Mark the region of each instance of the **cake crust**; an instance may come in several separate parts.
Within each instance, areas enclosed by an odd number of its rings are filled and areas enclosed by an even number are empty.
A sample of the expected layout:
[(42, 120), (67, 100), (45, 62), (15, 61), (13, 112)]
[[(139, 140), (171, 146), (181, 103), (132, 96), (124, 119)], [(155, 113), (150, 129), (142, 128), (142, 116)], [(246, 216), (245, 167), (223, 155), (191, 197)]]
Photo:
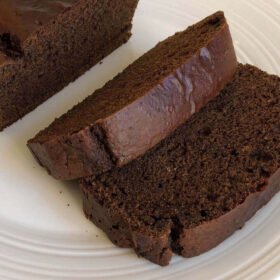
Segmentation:
[[(167, 136), (192, 115), (197, 112), (210, 100), (215, 97), (232, 77), (237, 67), (237, 61), (228, 25), (222, 12), (218, 12), (192, 27), (165, 40), (130, 66), (122, 73), (80, 104), (52, 124), (28, 142), (28, 146), (42, 166), (46, 168), (53, 177), (64, 180), (70, 180), (95, 174), (99, 174), (117, 166), (123, 166), (143, 154)], [(161, 56), (160, 60), (170, 61), (172, 65), (172, 60), (175, 55), (172, 48), (176, 46), (181, 53), (181, 58), (176, 58), (176, 67), (173, 68), (167, 65), (162, 65), (154, 58), (159, 50)], [(191, 46), (190, 38), (194, 37), (195, 33), (191, 28), (201, 29), (201, 37), (198, 41), (199, 48), (188, 53), (187, 48)], [(73, 121), (78, 115), (84, 126), (79, 126)], [(125, 91), (126, 85), (133, 84), (132, 92)], [(82, 112), (86, 112), (87, 119), (82, 116)], [(146, 74), (147, 81), (140, 79)], [(209, 38), (205, 41), (205, 33)], [(207, 35), (208, 27), (211, 31)], [(149, 80), (154, 79), (154, 83)]]
[(141, 256), (160, 265), (168, 265), (173, 253), (188, 257), (197, 256), (215, 247), (241, 227), (280, 190), (280, 132), (278, 121), (280, 110), (280, 78), (266, 73), (250, 65), (240, 65), (233, 79), (214, 100), (210, 102), (199, 112), (194, 115), (171, 135), (141, 157), (125, 166), (97, 176), (93, 176), (81, 180), (81, 186), (84, 202), (84, 210), (87, 216), (110, 237), (113, 243), (121, 247), (131, 247)]

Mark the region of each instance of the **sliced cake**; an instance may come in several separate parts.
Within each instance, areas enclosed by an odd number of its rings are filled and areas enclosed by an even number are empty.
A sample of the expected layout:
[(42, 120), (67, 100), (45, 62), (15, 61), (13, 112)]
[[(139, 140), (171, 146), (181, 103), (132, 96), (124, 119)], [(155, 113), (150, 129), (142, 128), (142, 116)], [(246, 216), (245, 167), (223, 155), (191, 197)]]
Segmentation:
[(171, 136), (160, 143), (140, 158), (121, 168), (117, 168), (100, 176), (94, 176), (80, 181), (84, 199), (84, 210), (88, 218), (104, 231), (115, 244), (121, 247), (133, 247), (137, 253), (153, 262), (164, 266), (168, 264), (174, 252), (187, 258), (196, 256), (216, 246), (238, 229), (249, 219), (280, 190), (280, 127), (279, 123), (280, 107), (280, 78), (265, 73), (252, 66), (240, 66), (232, 81), (216, 99), (207, 104), (199, 113), (193, 115), (191, 119), (177, 129)]
[(208, 101), (215, 97), (232, 77), (237, 67), (237, 63), (230, 33), (226, 20), (222, 12), (218, 12), (184, 31), (176, 34), (162, 42), (131, 65), (123, 72), (60, 118), (54, 121), (49, 127), (42, 131), (27, 144), (41, 165), (45, 167), (51, 175), (58, 179), (68, 180), (86, 176), (99, 174), (117, 166), (122, 166), (141, 155), (165, 138), (194, 113), (199, 111)]
[(25, 115), (79, 76), (129, 39), (132, 24), (131, 23), (138, 0), (18, 0), (0, 0), (0, 131)]

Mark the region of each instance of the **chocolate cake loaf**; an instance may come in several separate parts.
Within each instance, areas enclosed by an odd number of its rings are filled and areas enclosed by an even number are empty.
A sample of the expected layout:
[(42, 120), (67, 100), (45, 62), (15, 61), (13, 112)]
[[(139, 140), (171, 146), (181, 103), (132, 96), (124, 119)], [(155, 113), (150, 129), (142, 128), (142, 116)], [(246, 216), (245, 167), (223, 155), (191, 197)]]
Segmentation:
[(81, 187), (84, 197), (84, 212), (95, 224), (106, 232), (112, 242), (121, 247), (133, 247), (137, 253), (153, 262), (164, 266), (168, 264), (174, 252), (185, 257), (196, 256), (216, 246), (238, 229), (249, 219), (280, 190), (280, 128), (279, 124), (280, 104), (280, 78), (265, 73), (252, 66), (240, 66), (232, 81), (216, 99), (207, 104), (199, 113), (193, 115), (191, 119), (177, 129), (171, 136), (160, 143), (140, 158), (121, 168), (115, 169), (102, 175), (81, 180)]
[(194, 113), (199, 111), (209, 100), (216, 96), (219, 92), (232, 77), (237, 67), (237, 63), (231, 37), (227, 23), (222, 12), (218, 12), (182, 32), (178, 33), (162, 42), (131, 65), (126, 70), (60, 118), (55, 121), (27, 144), (41, 165), (45, 167), (51, 175), (58, 179), (68, 180), (86, 176), (99, 174), (116, 166), (122, 166), (143, 154), (171, 133)]
[(14, 0), (0, 0), (0, 130), (18, 120), (64, 87), (129, 39), (132, 19), (138, 0)]

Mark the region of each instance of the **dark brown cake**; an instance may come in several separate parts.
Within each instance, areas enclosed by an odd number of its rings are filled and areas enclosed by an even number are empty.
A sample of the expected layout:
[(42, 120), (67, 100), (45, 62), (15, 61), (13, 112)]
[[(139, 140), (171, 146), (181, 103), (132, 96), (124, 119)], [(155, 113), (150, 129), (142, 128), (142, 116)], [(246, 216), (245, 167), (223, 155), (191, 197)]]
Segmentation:
[(279, 124), (280, 104), (280, 78), (265, 73), (252, 66), (240, 66), (234, 78), (219, 96), (175, 131), (173, 135), (163, 141), (142, 157), (124, 167), (110, 171), (102, 175), (82, 180), (81, 186), (84, 196), (84, 209), (87, 216), (98, 226), (106, 232), (112, 242), (121, 247), (133, 247), (138, 254), (160, 265), (167, 265), (172, 257), (173, 252), (186, 257), (196, 256), (216, 246), (238, 229), (280, 190), (280, 128)]
[(118, 47), (127, 41), (131, 34), (131, 22), (138, 0), (7, 0), (0, 0), (0, 130), (18, 120), (60, 90)]
[(122, 166), (141, 155), (167, 136), (211, 99), (216, 96), (219, 92), (232, 77), (237, 67), (237, 62), (228, 26), (222, 12), (218, 12), (184, 31), (176, 34), (159, 44), (131, 65), (124, 71), (98, 91), (57, 120), (27, 143), (41, 165), (45, 167), (54, 178), (67, 180), (91, 175), (95, 175), (108, 170), (116, 166)]

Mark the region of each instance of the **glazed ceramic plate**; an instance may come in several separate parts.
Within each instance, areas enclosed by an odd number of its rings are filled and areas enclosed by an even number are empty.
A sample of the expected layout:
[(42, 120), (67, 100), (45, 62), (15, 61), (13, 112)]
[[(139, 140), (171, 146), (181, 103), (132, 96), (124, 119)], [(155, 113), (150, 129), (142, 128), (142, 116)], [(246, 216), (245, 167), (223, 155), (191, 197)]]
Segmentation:
[(51, 178), (36, 163), (26, 147), (26, 142), (55, 118), (62, 114), (106, 82), (159, 41), (176, 32), (183, 29), (217, 10), (224, 10), (229, 21), (238, 57), (241, 62), (254, 64), (270, 73), (280, 74), (280, 0), (167, 0), (141, 0), (137, 10), (134, 23), (133, 36), (130, 42), (105, 59), (103, 64), (95, 67), (26, 117), (0, 134), (0, 279), (32, 280), (55, 279), (89, 280), (96, 279), (208, 279), (276, 279), (280, 274), (280, 195), (277, 196), (240, 230), (218, 247), (203, 255), (190, 259), (175, 257), (169, 267), (162, 268), (137, 257), (132, 250), (120, 249), (112, 245), (103, 233), (87, 220), (83, 215), (81, 197), (76, 183), (62, 183)]

